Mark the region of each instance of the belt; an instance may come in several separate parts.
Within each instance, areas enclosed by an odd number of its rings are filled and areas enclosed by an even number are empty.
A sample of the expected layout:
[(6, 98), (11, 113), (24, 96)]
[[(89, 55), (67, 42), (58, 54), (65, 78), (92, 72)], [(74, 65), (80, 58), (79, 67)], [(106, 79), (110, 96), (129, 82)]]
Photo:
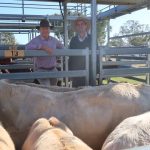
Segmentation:
[(38, 69), (48, 70), (52, 70), (56, 68), (56, 67), (47, 68), (41, 67)]

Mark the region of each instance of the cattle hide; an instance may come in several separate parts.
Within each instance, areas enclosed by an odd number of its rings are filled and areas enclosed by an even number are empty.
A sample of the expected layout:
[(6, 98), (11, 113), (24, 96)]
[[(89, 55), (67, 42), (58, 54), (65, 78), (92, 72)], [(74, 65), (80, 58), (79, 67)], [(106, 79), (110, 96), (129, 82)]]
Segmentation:
[(0, 150), (15, 150), (15, 147), (13, 142), (10, 136), (7, 131), (6, 131), (2, 125), (1, 123), (0, 125)]
[(119, 125), (116, 128), (109, 136), (106, 140), (103, 146), (102, 150), (118, 150), (131, 148), (140, 146), (149, 145), (150, 145), (150, 112), (143, 114), (138, 116), (132, 117), (126, 119)]
[(30, 132), (23, 146), (22, 150), (62, 150), (93, 150), (89, 147), (79, 139), (73, 135), (73, 134), (69, 128), (63, 123), (61, 122), (56, 118), (52, 117), (49, 121), (47, 119), (43, 118), (37, 120), (32, 126), (30, 130)]
[(123, 120), (131, 116), (137, 115), (145, 112), (150, 110), (150, 87), (145, 85), (137, 86), (125, 83), (115, 84), (103, 86), (95, 87), (86, 87), (82, 89), (74, 91), (64, 92), (53, 92), (49, 90), (31, 86), (25, 85), (21, 85), (11, 84), (0, 80), (0, 118), (11, 135), (17, 147), (21, 146), (24, 140), (27, 135), (29, 128), (36, 120), (43, 117), (48, 118), (51, 116), (55, 116), (62, 121), (72, 130), (75, 135), (81, 139), (91, 147), (96, 150), (100, 149), (109, 133)]

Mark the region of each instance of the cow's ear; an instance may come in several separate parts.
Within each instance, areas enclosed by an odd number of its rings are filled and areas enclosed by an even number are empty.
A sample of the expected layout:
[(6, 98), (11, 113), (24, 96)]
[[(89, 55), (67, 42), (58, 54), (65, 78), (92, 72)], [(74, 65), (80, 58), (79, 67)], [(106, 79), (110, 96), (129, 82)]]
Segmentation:
[(50, 125), (54, 126), (58, 126), (60, 123), (60, 122), (56, 117), (52, 117), (49, 119)]
[(68, 133), (68, 134), (73, 135), (72, 131), (67, 127), (68, 126), (56, 118), (55, 117), (51, 117), (49, 120), (51, 126), (62, 129), (63, 130)]

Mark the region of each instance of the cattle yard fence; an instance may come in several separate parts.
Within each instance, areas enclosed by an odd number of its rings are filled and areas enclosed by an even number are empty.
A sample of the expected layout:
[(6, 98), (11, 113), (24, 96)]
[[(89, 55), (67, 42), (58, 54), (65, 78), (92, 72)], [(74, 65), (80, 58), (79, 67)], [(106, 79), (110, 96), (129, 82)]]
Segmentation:
[[(75, 50), (77, 49), (72, 50), (68, 49), (56, 49), (52, 54), (52, 56), (60, 57), (81, 56), (85, 57), (85, 69), (83, 70), (65, 70), (50, 72), (30, 72), (4, 73), (0, 74), (0, 79), (6, 79), (21, 80), (26, 79), (53, 78), (66, 78), (66, 77), (70, 78), (75, 77), (85, 77), (86, 81), (86, 85), (89, 85), (89, 50), (87, 49)], [(0, 59), (9, 58), (17, 59), (15, 63), (14, 64), (10, 64), (0, 65), (0, 69), (26, 69), (28, 68), (33, 69), (33, 63), (32, 63), (29, 61), (23, 60), (19, 60), (19, 58), (25, 58), (44, 57), (49, 56), (47, 53), (41, 50), (16, 50), (11, 49), (7, 50), (0, 50)]]

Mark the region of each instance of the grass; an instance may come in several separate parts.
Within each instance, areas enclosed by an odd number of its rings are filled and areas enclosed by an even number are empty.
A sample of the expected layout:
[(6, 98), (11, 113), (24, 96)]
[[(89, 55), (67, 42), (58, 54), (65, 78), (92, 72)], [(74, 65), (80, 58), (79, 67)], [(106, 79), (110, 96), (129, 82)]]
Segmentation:
[[(111, 79), (112, 82), (117, 82), (117, 83), (126, 82), (126, 83), (131, 83), (131, 84), (142, 84), (146, 82), (146, 76), (143, 75), (143, 76), (134, 76), (135, 78), (137, 78), (137, 80), (136, 79), (124, 78), (123, 77), (113, 77)], [(108, 83), (107, 80), (105, 80), (103, 81), (103, 84), (107, 84)], [(141, 80), (144, 80), (144, 81), (141, 81)], [(138, 79), (140, 79), (138, 80)]]

